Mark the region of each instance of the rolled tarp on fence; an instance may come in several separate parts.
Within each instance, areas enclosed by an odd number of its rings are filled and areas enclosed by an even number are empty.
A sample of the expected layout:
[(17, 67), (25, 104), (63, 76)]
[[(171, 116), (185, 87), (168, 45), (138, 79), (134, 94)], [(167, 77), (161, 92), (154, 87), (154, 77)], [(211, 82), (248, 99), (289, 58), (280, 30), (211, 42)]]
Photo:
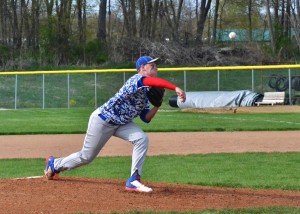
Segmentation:
[(174, 107), (185, 108), (207, 108), (214, 107), (212, 108), (221, 107), (237, 107), (254, 106), (256, 102), (262, 100), (263, 95), (247, 90), (242, 90), (238, 91), (216, 91), (194, 92), (186, 92), (186, 100), (184, 104), (179, 100), (177, 96), (170, 96), (169, 101), (170, 106)]

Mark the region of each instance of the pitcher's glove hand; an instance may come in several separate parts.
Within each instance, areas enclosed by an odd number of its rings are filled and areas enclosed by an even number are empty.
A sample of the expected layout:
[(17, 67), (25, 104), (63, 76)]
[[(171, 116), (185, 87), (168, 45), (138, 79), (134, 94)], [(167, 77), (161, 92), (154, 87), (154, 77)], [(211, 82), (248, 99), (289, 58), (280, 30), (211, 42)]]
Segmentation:
[(156, 87), (151, 87), (147, 93), (147, 96), (151, 104), (156, 107), (160, 107), (163, 101), (163, 98), (165, 90), (164, 88)]

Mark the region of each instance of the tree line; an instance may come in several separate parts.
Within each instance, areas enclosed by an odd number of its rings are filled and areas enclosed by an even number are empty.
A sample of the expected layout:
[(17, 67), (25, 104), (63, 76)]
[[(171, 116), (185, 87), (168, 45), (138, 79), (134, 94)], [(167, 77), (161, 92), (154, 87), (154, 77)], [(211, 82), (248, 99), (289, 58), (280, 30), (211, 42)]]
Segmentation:
[(273, 55), (283, 59), (299, 58), (300, 42), (300, 0), (102, 0), (98, 1), (86, 0), (0, 0), (0, 62), (1, 70), (26, 69), (50, 65), (76, 65), (93, 66), (102, 64), (106, 62), (133, 62), (140, 54), (154, 54), (165, 55), (166, 61), (181, 54), (195, 53), (191, 49), (200, 49), (206, 45), (215, 46), (221, 43), (220, 35), (224, 29), (243, 29), (248, 31), (247, 43), (252, 44), (256, 41), (252, 31), (259, 29), (266, 29), (269, 33), (271, 39), (262, 45)]

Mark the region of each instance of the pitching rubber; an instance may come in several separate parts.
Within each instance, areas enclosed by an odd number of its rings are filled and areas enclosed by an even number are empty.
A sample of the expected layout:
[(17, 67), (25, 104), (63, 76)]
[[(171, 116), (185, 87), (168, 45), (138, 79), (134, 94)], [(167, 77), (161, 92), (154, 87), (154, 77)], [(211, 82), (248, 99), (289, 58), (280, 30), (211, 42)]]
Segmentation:
[(45, 177), (43, 176), (31, 176), (27, 177), (23, 177), (17, 178), (13, 178), (13, 180), (18, 180), (31, 179), (37, 179)]

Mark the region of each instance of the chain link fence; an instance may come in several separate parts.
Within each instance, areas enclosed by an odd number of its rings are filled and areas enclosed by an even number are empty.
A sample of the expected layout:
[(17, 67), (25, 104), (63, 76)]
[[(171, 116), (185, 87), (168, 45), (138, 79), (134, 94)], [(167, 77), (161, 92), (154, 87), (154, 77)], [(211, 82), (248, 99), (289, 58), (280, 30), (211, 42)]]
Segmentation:
[[(38, 109), (61, 108), (84, 108), (88, 107), (95, 108), (101, 105), (105, 102), (117, 92), (128, 78), (135, 74), (135, 69), (112, 69), (108, 70), (66, 71), (12, 72), (0, 72), (0, 109), (17, 109), (34, 108)], [(177, 85), (186, 91), (225, 91), (248, 90), (262, 94), (267, 91), (286, 91), (286, 100), (285, 104), (294, 105), (300, 105), (300, 65), (285, 65), (283, 66), (250, 66), (232, 67), (166, 68), (159, 69), (159, 77), (163, 78)], [(171, 108), (168, 103), (169, 97), (176, 94), (172, 91), (166, 90), (164, 101), (162, 108), (166, 109)]]

